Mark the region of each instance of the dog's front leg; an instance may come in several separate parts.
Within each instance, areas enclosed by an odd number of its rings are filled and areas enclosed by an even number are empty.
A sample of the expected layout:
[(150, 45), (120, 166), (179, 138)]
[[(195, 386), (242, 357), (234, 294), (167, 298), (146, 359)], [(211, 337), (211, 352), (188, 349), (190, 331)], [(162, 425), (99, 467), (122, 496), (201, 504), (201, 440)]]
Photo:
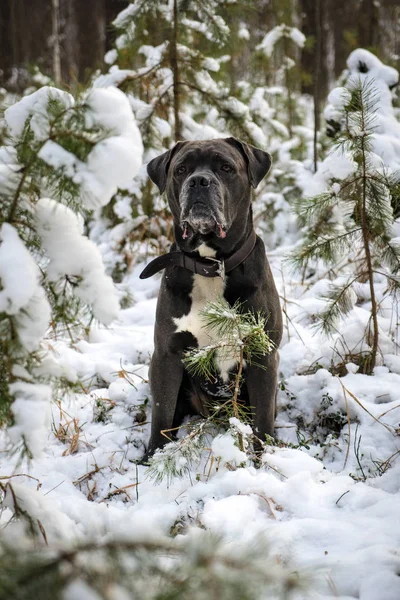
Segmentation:
[(256, 361), (263, 366), (251, 365), (247, 365), (246, 377), (246, 381), (249, 398), (250, 409), (253, 414), (253, 420), (254, 432), (260, 440), (265, 440), (265, 435), (274, 436), (274, 427), (276, 408), (276, 398), (279, 358), (278, 350)]
[[(183, 365), (179, 355), (172, 353), (159, 353), (155, 351), (151, 360), (150, 373), (150, 384), (152, 395), (152, 412), (151, 435), (147, 451), (146, 456), (151, 456), (157, 448), (161, 448), (168, 440), (168, 430), (172, 428), (177, 402), (178, 395), (182, 380), (183, 372)], [(164, 430), (167, 435), (162, 435)]]

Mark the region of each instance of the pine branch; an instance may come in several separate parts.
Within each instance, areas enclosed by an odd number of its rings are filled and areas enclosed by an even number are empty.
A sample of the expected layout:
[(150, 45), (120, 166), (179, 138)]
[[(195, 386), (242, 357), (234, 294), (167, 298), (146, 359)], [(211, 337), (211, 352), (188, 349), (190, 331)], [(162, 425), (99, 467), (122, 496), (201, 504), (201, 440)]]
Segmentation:
[(326, 218), (326, 214), (338, 201), (336, 194), (327, 192), (315, 197), (300, 197), (295, 203), (295, 211), (299, 219), (300, 226), (305, 226), (316, 221), (321, 217)]
[(354, 291), (352, 289), (352, 285), (362, 276), (360, 274), (351, 278), (343, 285), (331, 285), (328, 294), (321, 297), (327, 301), (327, 307), (323, 312), (318, 315), (319, 321), (316, 327), (321, 327), (325, 334), (330, 335), (335, 329), (335, 325), (340, 317), (348, 315), (354, 306), (356, 298)]
[(189, 473), (195, 463), (199, 462), (205, 447), (205, 437), (207, 433), (207, 428), (210, 424), (209, 419), (195, 424), (189, 434), (177, 442), (171, 442), (165, 445), (162, 450), (157, 451), (151, 458), (149, 462), (149, 466), (146, 472), (146, 476), (158, 484), (167, 479), (168, 484), (175, 478), (180, 478)]
[(218, 302), (209, 302), (200, 314), (204, 322), (203, 328), (215, 335), (220, 341), (199, 349), (192, 349), (185, 353), (183, 360), (186, 367), (190, 373), (211, 380), (215, 377), (215, 366), (217, 356), (225, 360), (232, 359), (239, 363), (242, 354), (249, 363), (256, 358), (259, 358), (271, 352), (274, 346), (266, 331), (267, 320), (264, 316), (250, 312), (245, 313), (241, 312), (242, 304), (238, 301), (232, 306), (222, 299)]
[(389, 241), (385, 241), (381, 256), (382, 262), (387, 265), (391, 272), (396, 276), (400, 271), (400, 241), (397, 237)]
[(366, 187), (366, 217), (368, 221), (368, 227), (374, 239), (379, 240), (380, 237), (387, 238), (387, 235), (393, 223), (393, 211), (391, 203), (391, 196), (389, 188), (383, 177), (380, 181), (378, 178), (367, 178)]
[(330, 237), (318, 237), (313, 241), (307, 241), (290, 255), (289, 261), (294, 267), (298, 269), (306, 265), (309, 260), (321, 260), (325, 263), (336, 263), (347, 253), (351, 250), (358, 241), (359, 235), (362, 231), (361, 226), (345, 232), (341, 234), (337, 234), (331, 233)]
[[(174, 537), (160, 537), (151, 541), (130, 539), (110, 539), (105, 542), (98, 539), (85, 543), (67, 544), (61, 540), (57, 545), (43, 546), (38, 534), (31, 534), (28, 546), (17, 551), (8, 544), (1, 544), (0, 588), (7, 597), (24, 600), (37, 597), (41, 600), (61, 600), (67, 596), (76, 595), (72, 590), (73, 582), (80, 582), (78, 595), (83, 594), (105, 600), (109, 598), (109, 589), (116, 589), (120, 597), (141, 598), (145, 600), (205, 598), (224, 600), (256, 600), (262, 596), (286, 599), (292, 591), (304, 587), (305, 579), (287, 567), (280, 567), (270, 554), (268, 546), (263, 538), (244, 545), (232, 553), (229, 540), (196, 527), (196, 531)], [(15, 527), (12, 522), (8, 527)]]

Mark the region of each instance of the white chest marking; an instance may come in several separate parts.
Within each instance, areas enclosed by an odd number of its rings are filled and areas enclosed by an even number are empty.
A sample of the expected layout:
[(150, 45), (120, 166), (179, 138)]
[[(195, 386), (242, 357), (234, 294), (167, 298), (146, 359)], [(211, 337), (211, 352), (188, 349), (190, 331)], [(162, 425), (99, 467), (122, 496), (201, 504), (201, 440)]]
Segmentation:
[[(215, 302), (222, 298), (225, 286), (225, 282), (220, 277), (210, 278), (195, 274), (193, 284), (191, 295), (192, 304), (189, 314), (185, 315), (180, 318), (173, 318), (177, 327), (176, 332), (188, 331), (197, 339), (199, 348), (217, 343), (221, 341), (219, 336), (214, 332), (204, 327), (204, 321), (199, 313), (204, 309), (207, 302)], [(226, 355), (226, 352), (217, 352), (216, 363), (219, 370), (224, 381), (228, 381), (228, 371), (236, 364), (236, 360), (222, 355)], [(198, 249), (200, 256), (216, 256), (216, 251), (208, 247), (203, 243)]]

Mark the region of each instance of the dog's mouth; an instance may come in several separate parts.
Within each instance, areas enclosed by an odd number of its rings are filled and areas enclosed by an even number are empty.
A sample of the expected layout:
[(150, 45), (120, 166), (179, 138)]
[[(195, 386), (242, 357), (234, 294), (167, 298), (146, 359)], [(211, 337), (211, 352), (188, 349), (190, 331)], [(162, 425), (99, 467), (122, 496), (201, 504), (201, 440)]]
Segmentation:
[(207, 235), (212, 233), (217, 235), (220, 239), (224, 239), (226, 236), (226, 225), (220, 222), (214, 217), (213, 217), (206, 221), (191, 221), (185, 220), (181, 222), (181, 226), (183, 231), (182, 238), (186, 240), (190, 240), (197, 232), (203, 235)]
[(216, 203), (209, 200), (206, 202), (201, 199), (196, 199), (196, 201), (189, 204), (185, 202), (181, 213), (180, 225), (182, 229), (182, 236), (184, 240), (189, 240), (197, 234), (204, 236), (213, 235), (221, 239), (225, 238), (227, 234), (227, 230), (226, 221), (223, 212)]

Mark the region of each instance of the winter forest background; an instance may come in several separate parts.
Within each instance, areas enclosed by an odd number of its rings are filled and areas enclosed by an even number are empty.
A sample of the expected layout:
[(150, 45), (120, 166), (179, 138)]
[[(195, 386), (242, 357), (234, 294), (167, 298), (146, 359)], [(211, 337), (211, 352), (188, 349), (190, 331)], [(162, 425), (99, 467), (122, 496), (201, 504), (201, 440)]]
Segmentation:
[[(398, 600), (400, 596), (400, 364), (399, 341), (400, 244), (400, 4), (398, 0), (134, 0), (1, 0), (0, 17), (0, 598), (21, 600), (236, 599)], [(254, 461), (251, 426), (233, 401), (231, 414), (221, 418), (217, 407), (208, 420), (190, 420), (149, 466), (139, 464), (148, 440), (151, 399), (148, 378), (159, 277), (140, 281), (139, 274), (149, 259), (167, 251), (173, 235), (167, 203), (147, 177), (146, 163), (181, 140), (205, 139), (232, 135), (269, 151), (274, 159), (271, 172), (255, 191), (253, 207), (256, 231), (264, 240), (281, 299), (284, 323), (275, 439), (265, 439), (261, 461)], [(233, 337), (249, 344), (249, 321), (222, 308), (220, 317), (236, 323)]]

